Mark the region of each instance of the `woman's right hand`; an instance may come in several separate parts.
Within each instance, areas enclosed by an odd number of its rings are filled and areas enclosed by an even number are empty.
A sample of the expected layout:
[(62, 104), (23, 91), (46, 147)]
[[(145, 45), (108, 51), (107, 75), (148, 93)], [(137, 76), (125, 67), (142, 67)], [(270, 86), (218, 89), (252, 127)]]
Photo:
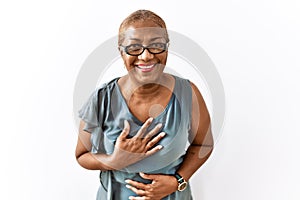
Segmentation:
[(152, 137), (158, 133), (162, 125), (163, 124), (158, 124), (151, 130), (147, 132), (148, 127), (152, 124), (153, 118), (149, 118), (143, 125), (134, 137), (128, 139), (127, 137), (130, 131), (130, 126), (127, 120), (124, 121), (124, 128), (123, 130), (117, 139), (116, 142), (113, 154), (111, 156), (111, 164), (115, 165), (111, 167), (115, 169), (121, 169), (125, 167), (135, 163), (159, 151), (164, 146), (158, 145), (154, 147), (154, 145), (158, 142), (166, 135), (162, 132), (153, 138)]

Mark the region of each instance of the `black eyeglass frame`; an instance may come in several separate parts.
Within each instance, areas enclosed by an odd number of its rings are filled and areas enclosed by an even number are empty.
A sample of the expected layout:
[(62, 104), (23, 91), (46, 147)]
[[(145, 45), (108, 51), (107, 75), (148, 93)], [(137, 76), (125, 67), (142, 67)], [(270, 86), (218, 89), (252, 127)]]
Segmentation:
[[(165, 43), (152, 43), (147, 46), (144, 46), (140, 44), (133, 44), (125, 46), (121, 45), (119, 46), (123, 48), (126, 54), (133, 56), (138, 56), (142, 54), (145, 50), (146, 49), (147, 49), (149, 53), (154, 54), (160, 54), (164, 52), (168, 49), (169, 43), (169, 42)], [(132, 54), (128, 52), (128, 48), (133, 45), (138, 45), (144, 49), (140, 52), (142, 53), (136, 54)], [(151, 50), (149, 49), (152, 49), (148, 47), (155, 44), (159, 44), (163, 45), (163, 47), (161, 52), (151, 52)]]

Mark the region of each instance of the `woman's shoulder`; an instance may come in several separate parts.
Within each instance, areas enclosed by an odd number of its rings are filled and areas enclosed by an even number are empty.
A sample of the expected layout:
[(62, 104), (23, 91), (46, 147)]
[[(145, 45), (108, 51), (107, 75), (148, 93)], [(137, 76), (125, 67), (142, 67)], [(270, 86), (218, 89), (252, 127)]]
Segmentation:
[(191, 88), (191, 81), (189, 79), (182, 77), (172, 74), (166, 74), (171, 77), (173, 78), (171, 79), (174, 79), (175, 84), (175, 88), (180, 89), (180, 90), (186, 88)]
[(171, 74), (169, 73), (165, 73), (166, 75), (173, 78), (174, 79), (176, 80), (174, 81), (183, 82), (190, 82), (189, 79), (182, 77), (181, 77), (178, 75)]
[(101, 83), (97, 86), (95, 90), (97, 91), (95, 92), (98, 92), (102, 90), (109, 90), (113, 88), (120, 77), (119, 77), (112, 79), (112, 80)]

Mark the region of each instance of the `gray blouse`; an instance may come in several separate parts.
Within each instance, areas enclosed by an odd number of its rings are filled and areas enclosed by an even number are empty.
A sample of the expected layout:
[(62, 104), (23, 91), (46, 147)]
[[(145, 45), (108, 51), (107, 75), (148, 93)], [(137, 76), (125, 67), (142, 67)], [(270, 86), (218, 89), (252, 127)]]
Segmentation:
[[(125, 186), (125, 180), (130, 179), (146, 183), (150, 182), (140, 177), (138, 173), (141, 172), (152, 174), (174, 174), (182, 162), (188, 146), (188, 134), (190, 129), (192, 96), (190, 83), (188, 80), (172, 75), (175, 79), (175, 86), (170, 100), (162, 113), (154, 119), (149, 129), (152, 129), (157, 123), (163, 123), (161, 130), (167, 134), (157, 143), (163, 146), (161, 150), (150, 156), (119, 171), (100, 171), (100, 186), (97, 195), (97, 200), (119, 200), (128, 199), (129, 196), (138, 196)], [(79, 116), (85, 123), (84, 131), (91, 133), (92, 153), (100, 153), (111, 154), (114, 150), (114, 144), (117, 138), (122, 131), (124, 124), (124, 120), (128, 121), (130, 125), (130, 132), (129, 136), (134, 136), (144, 123), (139, 120), (131, 113), (121, 92), (117, 82), (119, 78), (116, 78), (111, 81), (97, 88), (91, 95), (88, 100), (79, 111)], [(164, 198), (164, 200), (170, 199), (175, 200), (188, 200), (192, 199), (190, 186), (187, 189), (181, 192), (178, 191)]]

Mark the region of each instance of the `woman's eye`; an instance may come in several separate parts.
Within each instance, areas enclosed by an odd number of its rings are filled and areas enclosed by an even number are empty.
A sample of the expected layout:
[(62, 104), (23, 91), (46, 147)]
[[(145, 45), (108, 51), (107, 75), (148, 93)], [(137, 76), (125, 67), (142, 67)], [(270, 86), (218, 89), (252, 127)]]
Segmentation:
[(164, 46), (164, 44), (160, 43), (154, 43), (150, 45), (149, 46), (149, 47), (154, 48), (163, 48)]
[(133, 45), (128, 45), (128, 48), (131, 49), (140, 49), (142, 46), (139, 44), (131, 44)]

